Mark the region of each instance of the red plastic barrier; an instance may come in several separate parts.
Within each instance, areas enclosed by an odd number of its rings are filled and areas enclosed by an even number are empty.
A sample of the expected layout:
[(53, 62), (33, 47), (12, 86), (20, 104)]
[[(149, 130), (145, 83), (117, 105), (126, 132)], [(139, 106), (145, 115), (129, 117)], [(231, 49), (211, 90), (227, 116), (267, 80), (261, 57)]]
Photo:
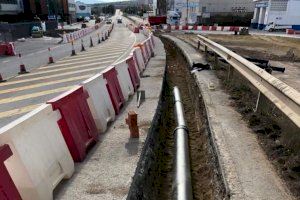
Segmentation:
[(182, 26), (182, 30), (188, 30), (188, 26), (187, 25), (183, 25), (185, 26)]
[(3, 200), (17, 200), (21, 199), (21, 197), (15, 185), (12, 180), (6, 167), (4, 164), (4, 161), (8, 159), (9, 157), (13, 155), (13, 154), (9, 146), (10, 145), (4, 144), (6, 145), (0, 146), (0, 199)]
[(179, 30), (179, 25), (175, 25), (175, 30)]
[(0, 44), (0, 55), (5, 55), (6, 51), (6, 44)]
[(103, 72), (103, 76), (106, 80), (107, 82), (106, 86), (107, 88), (112, 102), (116, 115), (119, 114), (121, 108), (125, 101), (124, 95), (123, 95), (120, 84), (117, 77), (117, 72), (115, 68), (114, 67), (110, 67), (112, 68), (109, 68)]
[(130, 75), (131, 81), (133, 85), (135, 91), (136, 91), (140, 84), (140, 80), (138, 74), (136, 70), (136, 66), (135, 66), (136, 64), (133, 57), (132, 56), (126, 59), (126, 63), (128, 64), (128, 70)]
[(202, 26), (202, 31), (205, 31), (209, 30), (209, 26)]
[(198, 26), (196, 25), (194, 25), (193, 28), (193, 30), (197, 30)]
[(217, 30), (217, 26), (211, 26), (211, 31), (216, 31)]
[(17, 55), (15, 53), (14, 43), (10, 42), (8, 43), (4, 43), (0, 44), (0, 55), (4, 55), (13, 56)]
[(139, 27), (134, 27), (134, 33), (139, 33)]
[(57, 122), (59, 126), (74, 161), (81, 161), (85, 159), (87, 149), (98, 140), (98, 135), (96, 125), (93, 118), (87, 102), (89, 96), (87, 92), (83, 90), (83, 86), (78, 86), (73, 89), (64, 93), (53, 99), (47, 102), (47, 103), (52, 105), (53, 110), (59, 110), (61, 114), (61, 119)]

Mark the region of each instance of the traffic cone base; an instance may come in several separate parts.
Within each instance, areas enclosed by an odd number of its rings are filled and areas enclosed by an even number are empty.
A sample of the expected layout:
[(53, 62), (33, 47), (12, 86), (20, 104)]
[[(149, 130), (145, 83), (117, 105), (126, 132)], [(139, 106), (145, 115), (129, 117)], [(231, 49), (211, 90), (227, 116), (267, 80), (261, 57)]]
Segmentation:
[(18, 74), (24, 74), (29, 73), (28, 70), (27, 72), (24, 64), (21, 64), (20, 66), (20, 70)]
[(0, 84), (2, 82), (6, 82), (6, 79), (5, 81), (0, 73)]
[(50, 55), (48, 64), (50, 64), (54, 63), (53, 57), (51, 56)]

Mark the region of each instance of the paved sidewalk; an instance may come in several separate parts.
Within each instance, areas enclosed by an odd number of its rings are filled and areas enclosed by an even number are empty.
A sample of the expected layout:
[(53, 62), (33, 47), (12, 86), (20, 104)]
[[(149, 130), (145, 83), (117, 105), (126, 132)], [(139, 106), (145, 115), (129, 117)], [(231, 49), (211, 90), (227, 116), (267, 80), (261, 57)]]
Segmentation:
[[(164, 70), (166, 62), (166, 56), (163, 45), (159, 39), (155, 38), (155, 56), (150, 61), (144, 73), (145, 77), (141, 79), (141, 85), (139, 90), (145, 90), (146, 96), (145, 102), (137, 109), (136, 94), (126, 104), (114, 123), (112, 123), (106, 133), (101, 135), (100, 142), (96, 144), (89, 153), (84, 162), (75, 164), (75, 172), (72, 178), (66, 181), (57, 188), (54, 195), (55, 199), (66, 199), (99, 200), (126, 199), (128, 192), (130, 188), (140, 155), (150, 127), (157, 108), (162, 87)], [(128, 126), (125, 123), (125, 118), (127, 118), (127, 113), (132, 110), (138, 114), (138, 122), (140, 134), (140, 139), (130, 139)]]

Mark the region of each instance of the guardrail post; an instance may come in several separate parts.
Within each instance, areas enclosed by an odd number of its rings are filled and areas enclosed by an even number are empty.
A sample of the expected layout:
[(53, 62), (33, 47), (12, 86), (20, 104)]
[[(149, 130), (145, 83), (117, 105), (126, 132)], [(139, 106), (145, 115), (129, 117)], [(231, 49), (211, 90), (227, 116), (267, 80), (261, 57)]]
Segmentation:
[(200, 46), (201, 44), (199, 39), (198, 42), (197, 49), (200, 50)]
[(208, 48), (205, 44), (204, 46), (205, 56), (208, 56)]
[(260, 99), (261, 92), (259, 90), (258, 94), (256, 104), (254, 111), (255, 112), (257, 112)]
[(218, 57), (217, 53), (214, 53), (214, 68), (217, 69), (218, 69), (218, 65), (219, 63), (218, 60), (219, 62)]

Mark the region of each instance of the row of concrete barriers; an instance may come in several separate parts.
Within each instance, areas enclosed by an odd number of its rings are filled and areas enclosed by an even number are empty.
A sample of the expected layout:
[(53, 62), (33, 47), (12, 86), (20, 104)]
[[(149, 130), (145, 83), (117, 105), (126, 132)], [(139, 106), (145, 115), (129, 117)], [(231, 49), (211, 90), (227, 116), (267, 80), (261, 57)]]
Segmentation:
[(140, 76), (154, 52), (154, 45), (153, 35), (149, 33), (149, 37), (144, 41), (133, 48), (130, 55), (122, 61), (106, 68), (104, 71), (84, 81), (70, 90), (56, 97), (29, 113), (0, 129), (0, 199), (42, 199), (44, 200), (53, 199), (53, 191), (62, 179), (66, 179), (71, 177), (74, 171), (74, 162), (79, 162), (84, 160), (89, 147), (98, 141), (99, 134), (106, 131), (108, 122), (113, 121), (120, 112), (121, 108), (131, 95), (136, 91), (140, 84)]

